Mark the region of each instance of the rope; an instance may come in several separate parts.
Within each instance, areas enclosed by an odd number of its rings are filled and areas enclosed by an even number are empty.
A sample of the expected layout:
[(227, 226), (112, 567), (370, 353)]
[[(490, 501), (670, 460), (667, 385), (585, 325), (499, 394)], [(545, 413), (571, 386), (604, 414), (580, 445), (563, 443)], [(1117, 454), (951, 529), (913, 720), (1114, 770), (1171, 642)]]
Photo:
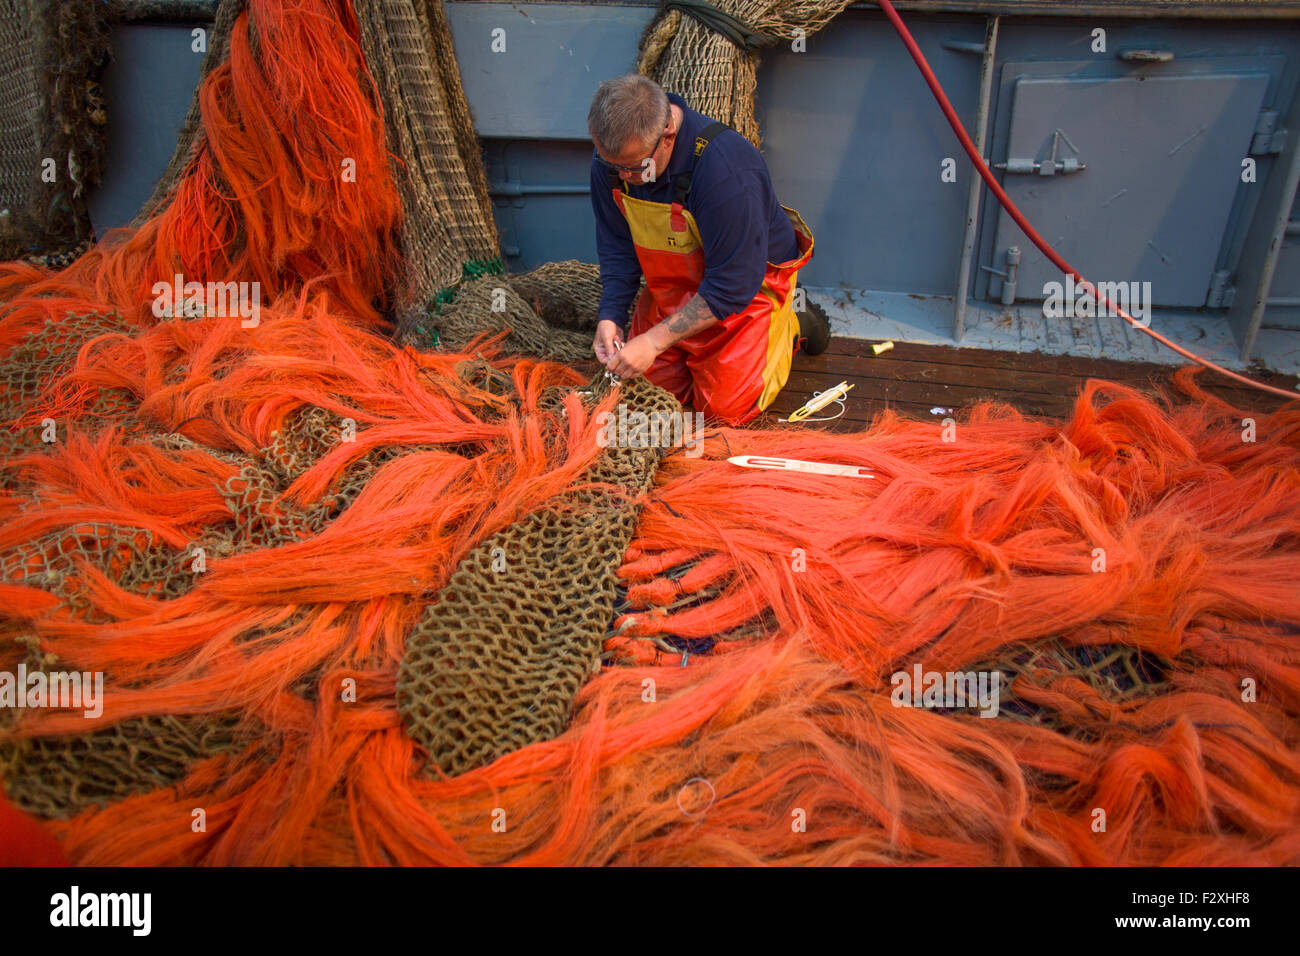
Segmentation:
[(716, 7), (707, 0), (666, 0), (663, 4), (665, 11), (676, 9), (694, 18), (708, 28), (720, 34), (742, 49), (752, 51), (775, 43), (777, 38), (757, 31), (742, 20)]

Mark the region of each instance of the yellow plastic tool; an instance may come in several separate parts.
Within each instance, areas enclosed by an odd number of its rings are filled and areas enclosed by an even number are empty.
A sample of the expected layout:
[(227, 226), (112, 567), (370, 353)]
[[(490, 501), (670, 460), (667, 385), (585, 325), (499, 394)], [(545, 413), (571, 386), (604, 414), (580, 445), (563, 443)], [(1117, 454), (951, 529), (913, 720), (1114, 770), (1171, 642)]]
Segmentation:
[(788, 419), (789, 422), (798, 422), (835, 401), (841, 401), (846, 397), (847, 391), (855, 386), (843, 382), (831, 389), (817, 394), (800, 408), (791, 414)]

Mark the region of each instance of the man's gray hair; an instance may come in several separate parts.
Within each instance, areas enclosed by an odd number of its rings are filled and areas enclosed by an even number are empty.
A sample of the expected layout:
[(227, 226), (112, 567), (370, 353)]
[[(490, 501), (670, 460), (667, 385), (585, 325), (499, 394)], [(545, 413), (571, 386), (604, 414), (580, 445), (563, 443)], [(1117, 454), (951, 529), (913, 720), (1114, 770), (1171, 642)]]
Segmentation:
[(588, 115), (588, 127), (593, 140), (605, 154), (615, 157), (634, 144), (650, 148), (668, 124), (671, 117), (670, 106), (666, 92), (654, 81), (640, 74), (629, 74), (605, 81), (596, 91)]

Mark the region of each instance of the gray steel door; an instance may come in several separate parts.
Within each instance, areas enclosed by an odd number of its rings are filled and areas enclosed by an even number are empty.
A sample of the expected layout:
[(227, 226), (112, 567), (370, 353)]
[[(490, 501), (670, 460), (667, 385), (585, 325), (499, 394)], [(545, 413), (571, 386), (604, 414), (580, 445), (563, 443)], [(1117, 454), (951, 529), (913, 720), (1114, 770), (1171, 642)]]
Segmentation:
[[(1019, 76), (1015, 82), (1004, 188), (1038, 231), (1085, 277), (1098, 282), (1151, 282), (1152, 305), (1194, 307), (1204, 306), (1228, 219), (1269, 82), (1268, 73), (1201, 73), (1113, 76)], [(1006, 249), (1019, 246), (1022, 256), (1016, 282), (1016, 299), (1042, 299), (1045, 282), (1060, 282), (1063, 274), (1031, 244), (1006, 212), (1000, 212), (992, 268), (1004, 269)], [(1028, 64), (1007, 64), (1008, 76)], [(993, 282), (989, 291), (995, 298), (1002, 283)], [(1042, 174), (1050, 163), (1053, 175)]]

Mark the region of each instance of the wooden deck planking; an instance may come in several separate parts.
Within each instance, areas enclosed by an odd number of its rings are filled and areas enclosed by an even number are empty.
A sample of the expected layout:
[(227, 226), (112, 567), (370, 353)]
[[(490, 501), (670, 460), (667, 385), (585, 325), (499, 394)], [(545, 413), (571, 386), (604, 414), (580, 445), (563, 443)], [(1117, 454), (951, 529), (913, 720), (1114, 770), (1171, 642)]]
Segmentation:
[[(1173, 366), (1028, 352), (1023, 353), (903, 343), (876, 357), (869, 341), (833, 337), (827, 352), (815, 357), (796, 355), (786, 387), (755, 425), (775, 425), (819, 391), (824, 391), (844, 380), (852, 384), (843, 416), (823, 427), (858, 429), (887, 407), (901, 415), (937, 421), (947, 413), (931, 414), (933, 408), (953, 409), (955, 413), (981, 400), (1004, 402), (1027, 414), (1060, 418), (1070, 414), (1079, 391), (1090, 377), (1115, 381), (1151, 393), (1158, 387), (1172, 393)], [(1197, 379), (1205, 390), (1245, 410), (1260, 412), (1275, 411), (1284, 401), (1207, 371)], [(1253, 370), (1248, 377), (1292, 391), (1300, 378)], [(589, 374), (596, 370), (595, 361), (577, 366)], [(833, 405), (818, 416), (834, 414), (839, 406)]]

